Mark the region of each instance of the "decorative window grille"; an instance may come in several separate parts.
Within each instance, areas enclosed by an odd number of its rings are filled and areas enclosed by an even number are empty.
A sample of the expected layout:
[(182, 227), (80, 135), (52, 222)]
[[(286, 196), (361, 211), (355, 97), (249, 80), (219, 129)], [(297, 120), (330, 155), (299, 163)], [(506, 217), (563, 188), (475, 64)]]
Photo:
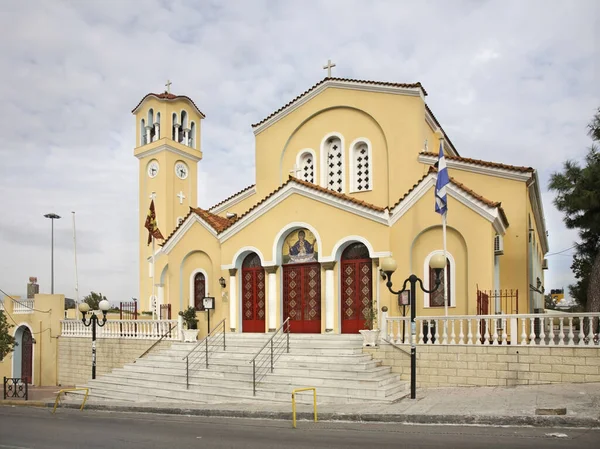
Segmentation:
[(327, 152), (327, 183), (326, 187), (339, 193), (343, 193), (343, 175), (344, 171), (343, 160), (343, 151), (340, 139), (338, 138), (330, 138), (326, 144)]
[(360, 142), (354, 146), (353, 151), (352, 160), (354, 172), (353, 187), (353, 191), (361, 191), (370, 190), (372, 185), (372, 181), (371, 164), (368, 146), (365, 142)]
[(206, 295), (206, 282), (205, 277), (203, 273), (197, 273), (194, 277), (194, 305), (197, 310), (202, 311), (204, 310), (203, 299)]
[(303, 180), (307, 182), (314, 183), (315, 181), (315, 168), (314, 159), (313, 155), (309, 152), (305, 152), (300, 156), (299, 173), (299, 179)]

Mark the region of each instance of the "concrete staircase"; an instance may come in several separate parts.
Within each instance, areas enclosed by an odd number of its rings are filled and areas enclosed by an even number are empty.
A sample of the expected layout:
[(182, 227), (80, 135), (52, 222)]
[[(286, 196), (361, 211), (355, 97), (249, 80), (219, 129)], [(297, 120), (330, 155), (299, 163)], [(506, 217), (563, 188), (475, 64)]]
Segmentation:
[[(190, 343), (175, 343), (168, 349), (149, 354), (134, 362), (89, 382), (92, 398), (126, 402), (236, 403), (261, 401), (290, 403), (292, 389), (306, 387), (317, 387), (318, 404), (333, 403), (391, 403), (409, 394), (407, 384), (376, 360), (362, 351), (362, 336), (356, 335), (290, 334), (290, 353), (283, 353), (276, 362), (274, 372), (270, 374), (270, 368), (257, 386), (256, 396), (253, 396), (252, 367), (250, 361), (271, 336), (263, 334), (226, 334), (226, 351), (221, 348), (209, 356), (209, 369), (203, 368), (190, 371), (189, 386), (186, 390), (186, 366), (184, 356), (195, 346)], [(300, 403), (312, 403), (311, 394), (297, 396)]]

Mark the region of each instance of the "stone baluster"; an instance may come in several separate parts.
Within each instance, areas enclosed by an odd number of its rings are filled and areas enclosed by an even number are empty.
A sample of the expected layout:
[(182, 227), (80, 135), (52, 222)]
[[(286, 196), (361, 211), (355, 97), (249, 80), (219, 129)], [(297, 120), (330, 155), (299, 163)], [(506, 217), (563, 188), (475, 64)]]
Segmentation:
[(440, 319), (434, 319), (435, 327), (435, 340), (434, 344), (436, 345), (440, 345), (441, 335), (442, 335), (440, 331)]
[(501, 339), (502, 345), (507, 345), (507, 341), (508, 327), (507, 328), (508, 323), (506, 319), (507, 318), (502, 318), (502, 335)]
[(481, 345), (482, 336), (481, 333), (481, 318), (477, 317), (479, 318), (476, 318), (476, 339), (475, 344), (477, 345)]
[(427, 343), (425, 344), (431, 345), (432, 343), (432, 331), (431, 333), (432, 320), (427, 320), (428, 325), (427, 336)]
[(455, 339), (456, 335), (455, 334), (455, 320), (452, 320), (451, 323), (451, 328), (450, 343), (451, 345), (455, 345), (456, 344)]
[(579, 328), (578, 342), (578, 346), (583, 346), (585, 337), (584, 330), (584, 323), (585, 317), (581, 317), (578, 317), (579, 325), (580, 330)]
[(564, 329), (564, 319), (561, 317), (560, 319), (559, 317), (560, 323), (559, 339), (558, 344), (559, 346), (563, 346), (564, 344), (564, 336), (565, 338)]
[(424, 344), (424, 340), (423, 325), (423, 320), (419, 320), (418, 322), (419, 330), (419, 339), (418, 343), (420, 344)]
[(492, 318), (491, 320), (493, 328), (492, 344), (497, 345), (498, 343), (498, 325), (497, 327), (498, 321), (497, 323), (497, 318)]
[(465, 336), (463, 330), (463, 321), (462, 318), (459, 322), (459, 340), (458, 344), (464, 344), (464, 338)]
[(573, 317), (569, 317), (569, 326), (568, 341), (568, 345), (570, 346), (574, 345), (574, 340), (573, 321)]
[(548, 331), (549, 346), (554, 346), (555, 344), (554, 325), (554, 318), (550, 317), (549, 320), (549, 333)]
[(535, 345), (535, 318), (531, 318), (529, 319), (530, 327), (530, 338), (529, 345)]
[(448, 327), (449, 323), (447, 318), (443, 319), (438, 320), (438, 326), (440, 321), (442, 322), (442, 344), (447, 346), (448, 342)]
[(541, 318), (540, 329), (540, 345), (544, 346), (546, 345), (545, 340), (546, 335), (545, 332), (545, 318), (543, 317)]
[(490, 329), (490, 320), (486, 318), (483, 319), (483, 320), (485, 324), (484, 339), (483, 345), (487, 345), (491, 344), (490, 338), (491, 336)]
[(588, 345), (594, 345), (594, 320), (592, 316), (588, 316)]
[[(394, 341), (393, 336), (393, 320), (391, 324), (388, 323), (388, 310), (387, 306), (382, 306), (382, 310), (381, 333), (383, 337), (389, 341), (393, 342)], [(388, 334), (388, 328), (390, 332)]]
[(467, 344), (472, 346), (473, 342), (472, 324), (472, 320), (470, 317), (467, 321)]

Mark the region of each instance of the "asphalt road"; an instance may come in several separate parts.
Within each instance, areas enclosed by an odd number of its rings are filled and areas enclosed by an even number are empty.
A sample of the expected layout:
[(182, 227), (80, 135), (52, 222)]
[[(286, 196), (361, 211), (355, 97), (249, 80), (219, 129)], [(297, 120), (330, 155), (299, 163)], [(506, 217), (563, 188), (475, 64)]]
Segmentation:
[(500, 427), (403, 425), (396, 424), (309, 422), (299, 420), (297, 429), (293, 429), (290, 421), (214, 418), (86, 411), (59, 409), (54, 416), (48, 409), (24, 407), (0, 407), (0, 449), (8, 449), (135, 448), (151, 449), (160, 448), (241, 448), (256, 449), (283, 448), (287, 449), (352, 448), (453, 448), (545, 448), (595, 448), (600, 438), (600, 430)]

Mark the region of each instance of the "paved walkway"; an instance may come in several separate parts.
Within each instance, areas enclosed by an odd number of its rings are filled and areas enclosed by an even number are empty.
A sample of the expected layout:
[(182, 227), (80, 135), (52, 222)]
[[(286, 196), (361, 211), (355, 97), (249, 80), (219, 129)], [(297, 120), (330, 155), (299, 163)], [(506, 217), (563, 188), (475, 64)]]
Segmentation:
[[(417, 399), (413, 400), (408, 397), (393, 404), (354, 404), (336, 405), (322, 404), (318, 406), (319, 420), (373, 421), (388, 422), (461, 424), (560, 426), (575, 427), (600, 427), (600, 383), (575, 383), (506, 387), (462, 387), (417, 389)], [(121, 403), (90, 398), (86, 409), (211, 416), (251, 417), (258, 418), (291, 419), (291, 397), (289, 404), (263, 402), (214, 404), (185, 404), (180, 402), (166, 403)], [(300, 419), (312, 419), (312, 405), (298, 404), (298, 410)], [(74, 397), (62, 401), (63, 406), (76, 407), (81, 403), (81, 398)], [(41, 400), (50, 403), (57, 397), (55, 393)], [(566, 409), (566, 414), (551, 415), (555, 413), (560, 413), (560, 409)]]

